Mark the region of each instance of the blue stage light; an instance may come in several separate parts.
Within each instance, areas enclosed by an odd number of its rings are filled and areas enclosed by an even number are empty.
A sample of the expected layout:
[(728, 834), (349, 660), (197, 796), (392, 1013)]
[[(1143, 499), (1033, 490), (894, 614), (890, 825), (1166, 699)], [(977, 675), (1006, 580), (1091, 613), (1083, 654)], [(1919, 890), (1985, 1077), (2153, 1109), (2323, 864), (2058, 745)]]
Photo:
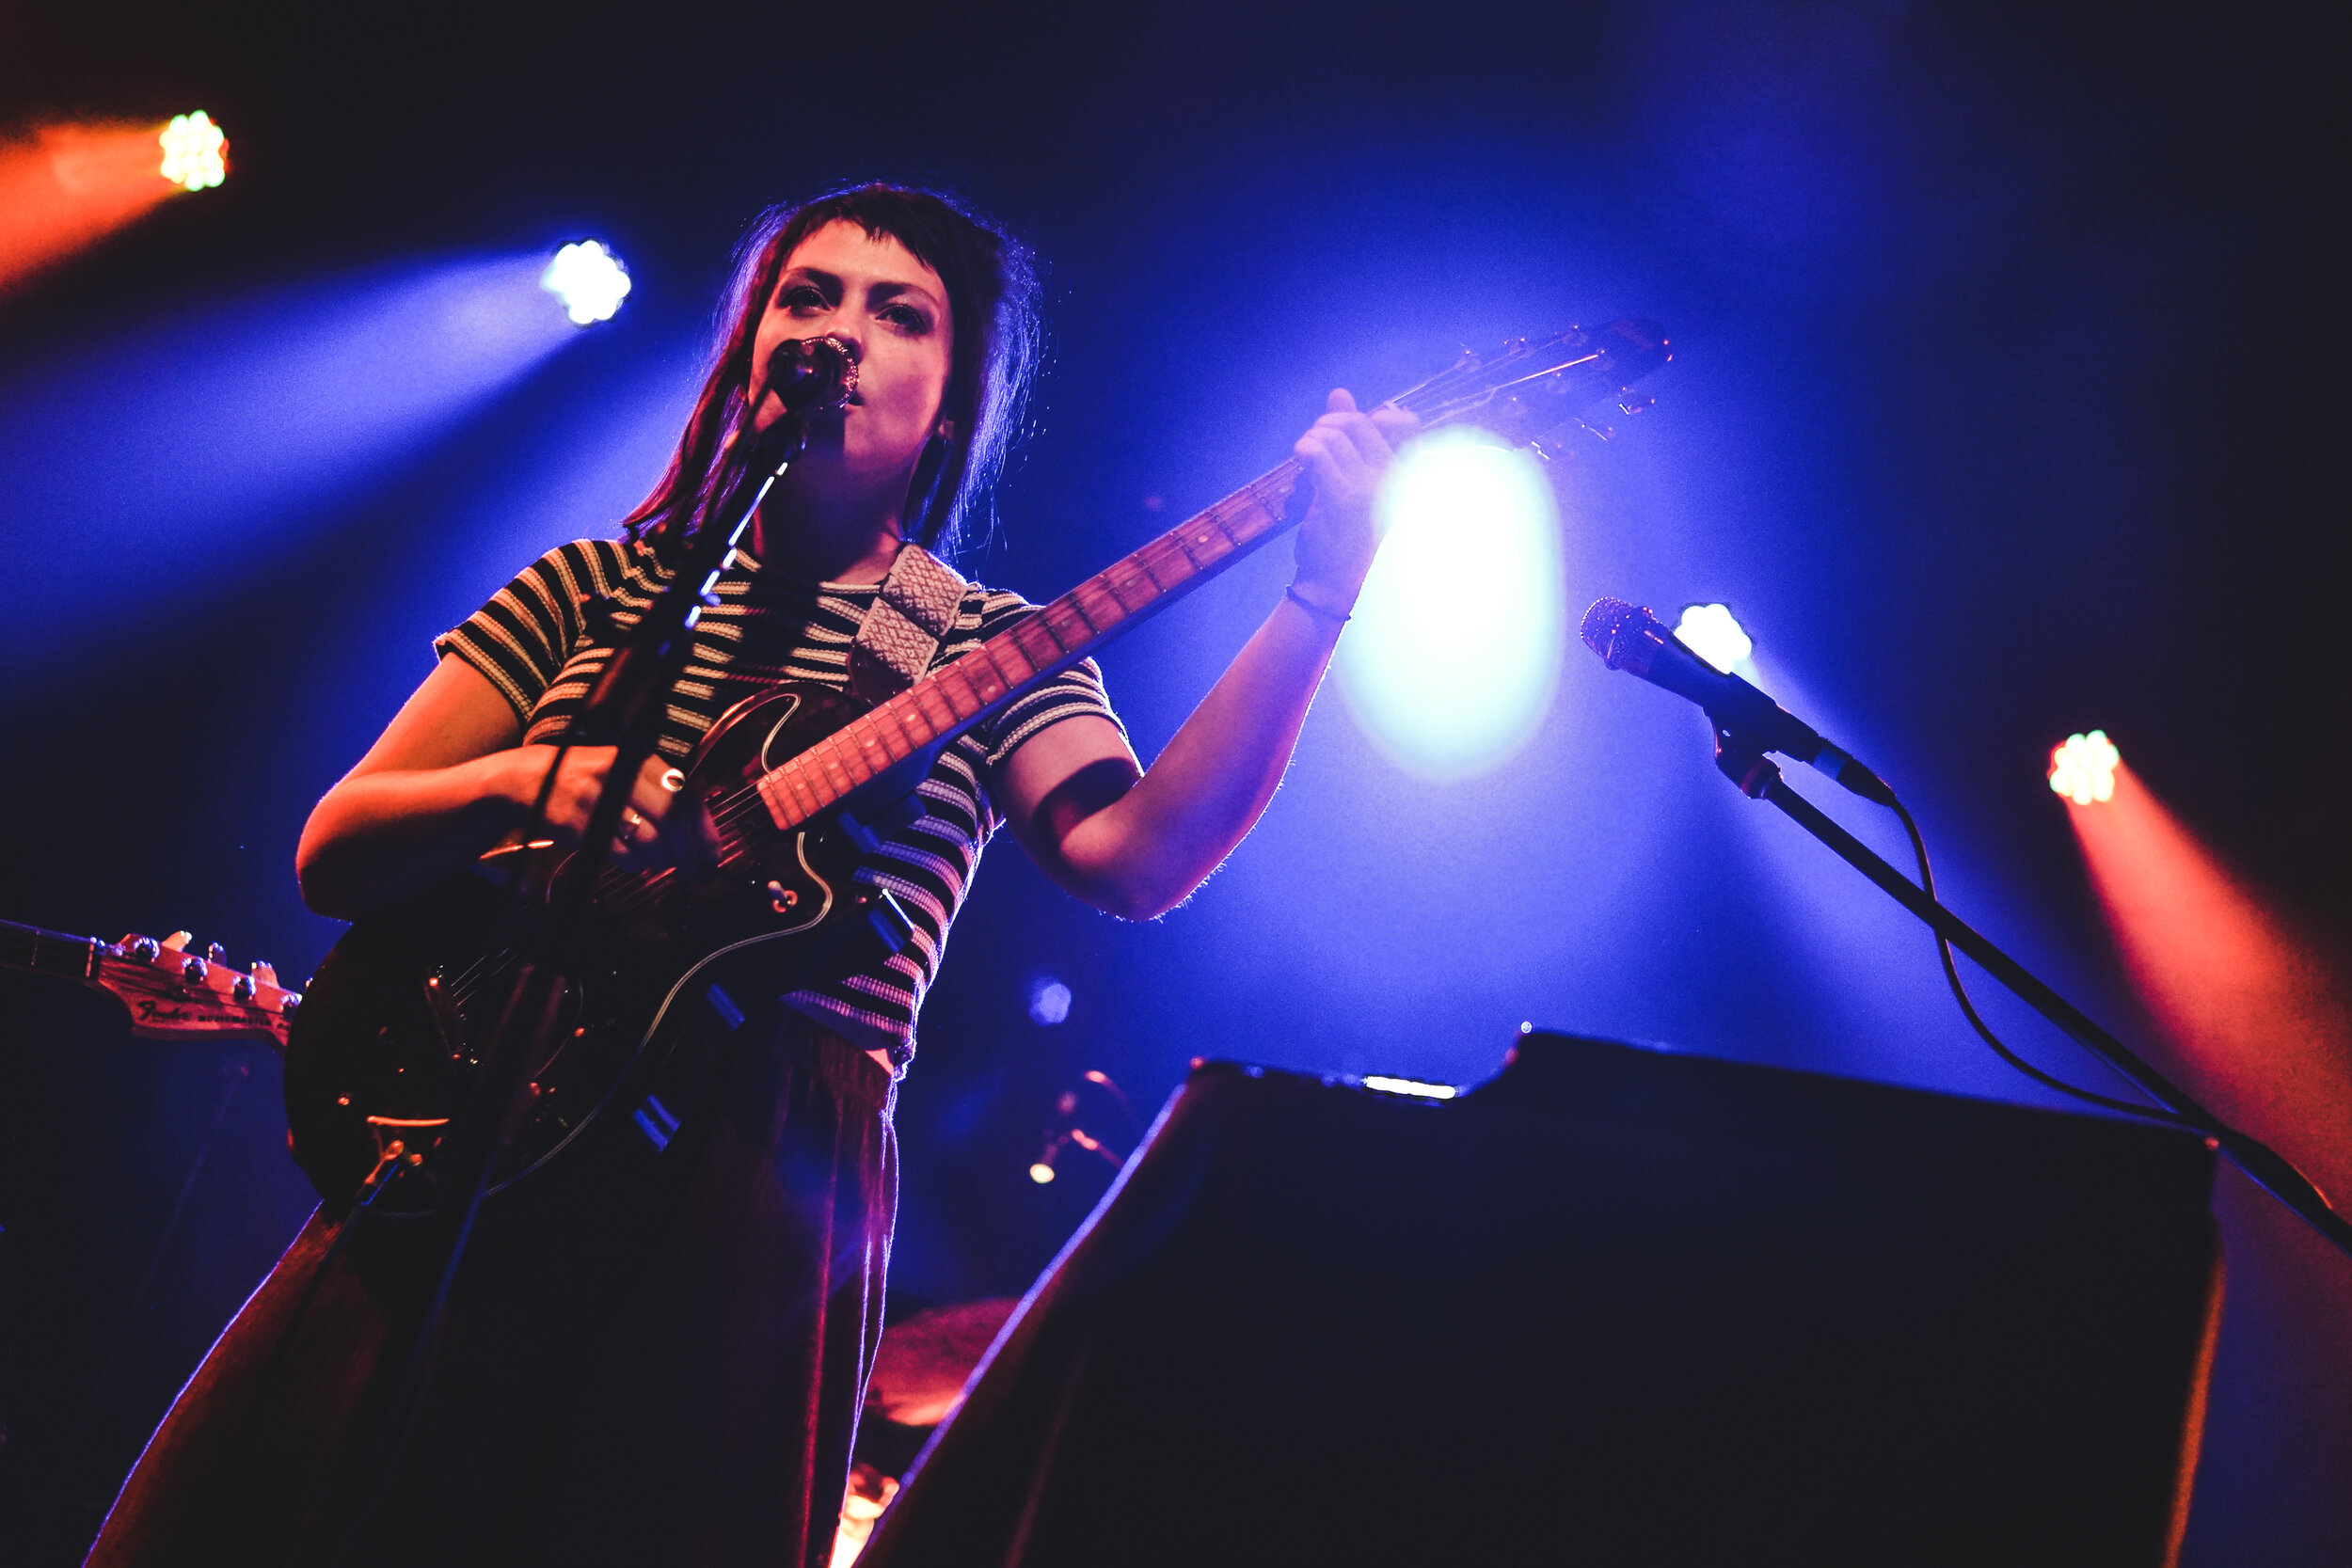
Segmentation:
[(1428, 437), (1399, 456), (1379, 500), (1385, 542), (1337, 657), (1342, 688), (1365, 733), (1402, 768), (1427, 778), (1463, 778), (1488, 771), (1518, 751), (1540, 723), (1554, 691), (1565, 628), (1556, 505), (1547, 474), (1535, 459), (1474, 430), (1454, 429)]
[(1753, 654), (1754, 642), (1726, 607), (1721, 604), (1692, 604), (1684, 609), (1674, 632), (1677, 639), (1720, 672), (1731, 673)]
[(1041, 977), (1033, 983), (1030, 993), (1029, 1015), (1036, 1023), (1042, 1025), (1058, 1025), (1067, 1020), (1073, 995), (1066, 985), (1052, 977)]
[(574, 325), (582, 326), (612, 319), (633, 286), (625, 266), (601, 242), (590, 239), (564, 245), (556, 254), (541, 277), (541, 286), (559, 299)]

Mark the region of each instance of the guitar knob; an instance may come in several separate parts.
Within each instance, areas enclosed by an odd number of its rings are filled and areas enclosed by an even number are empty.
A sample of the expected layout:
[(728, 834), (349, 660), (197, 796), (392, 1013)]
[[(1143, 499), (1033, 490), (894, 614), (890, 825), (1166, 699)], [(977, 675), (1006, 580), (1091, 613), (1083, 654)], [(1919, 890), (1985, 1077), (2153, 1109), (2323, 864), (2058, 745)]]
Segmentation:
[(187, 984), (199, 986), (205, 983), (209, 973), (209, 965), (203, 958), (189, 957), (182, 967), (182, 974)]
[(234, 982), (231, 989), (232, 999), (240, 1003), (250, 1003), (256, 995), (257, 988), (254, 978), (249, 974), (241, 974)]
[(228, 957), (225, 947), (216, 942), (209, 944), (205, 955), (212, 964), (225, 964)]
[(798, 896), (797, 891), (785, 888), (780, 882), (771, 880), (766, 884), (766, 891), (771, 899), (773, 910), (780, 914), (790, 912), (797, 906)]

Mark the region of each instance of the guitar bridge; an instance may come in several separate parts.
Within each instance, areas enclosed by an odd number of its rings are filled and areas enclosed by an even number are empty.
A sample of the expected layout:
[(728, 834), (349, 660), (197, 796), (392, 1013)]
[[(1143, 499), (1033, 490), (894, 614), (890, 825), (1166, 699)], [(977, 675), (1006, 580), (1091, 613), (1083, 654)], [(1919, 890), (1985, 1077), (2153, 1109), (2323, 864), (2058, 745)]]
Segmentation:
[[(439, 1132), (450, 1124), (450, 1118), (400, 1118), (371, 1115), (364, 1119), (375, 1145), (377, 1157), (375, 1165), (358, 1188), (363, 1198), (373, 1191), (388, 1174), (404, 1165), (413, 1168), (421, 1164), (427, 1149), (437, 1147)], [(428, 1143), (418, 1136), (430, 1129), (435, 1133)], [(424, 1148), (413, 1147), (422, 1141)]]

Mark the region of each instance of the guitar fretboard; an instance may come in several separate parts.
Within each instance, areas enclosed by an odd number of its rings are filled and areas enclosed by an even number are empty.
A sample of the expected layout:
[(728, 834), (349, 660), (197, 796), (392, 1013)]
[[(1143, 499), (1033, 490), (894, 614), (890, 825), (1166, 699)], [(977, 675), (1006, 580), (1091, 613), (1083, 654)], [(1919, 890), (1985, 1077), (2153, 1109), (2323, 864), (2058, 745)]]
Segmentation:
[(926, 754), (1058, 672), (1067, 669), (1282, 531), (1293, 521), (1289, 506), (1303, 475), (1294, 459), (1244, 486), (865, 714), (757, 780), (755, 787), (779, 830), (803, 824), (912, 757)]
[(79, 980), (91, 976), (95, 944), (92, 939), (63, 934), (0, 920), (0, 968), (24, 970)]

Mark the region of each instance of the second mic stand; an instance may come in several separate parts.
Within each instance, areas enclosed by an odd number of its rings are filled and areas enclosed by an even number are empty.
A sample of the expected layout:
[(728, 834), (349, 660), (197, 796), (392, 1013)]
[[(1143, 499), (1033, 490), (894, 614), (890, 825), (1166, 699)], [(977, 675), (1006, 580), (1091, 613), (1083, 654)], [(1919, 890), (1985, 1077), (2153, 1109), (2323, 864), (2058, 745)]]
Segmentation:
[(2332, 1209), (2318, 1189), (2287, 1160), (2259, 1141), (2231, 1129), (2112, 1036), (1798, 793), (1754, 738), (1720, 727), (1717, 731), (1717, 766), (1746, 796), (1770, 801), (2047, 1019), (2191, 1130), (2212, 1140), (2237, 1166), (2347, 1255), (2352, 1255), (2352, 1223)]

